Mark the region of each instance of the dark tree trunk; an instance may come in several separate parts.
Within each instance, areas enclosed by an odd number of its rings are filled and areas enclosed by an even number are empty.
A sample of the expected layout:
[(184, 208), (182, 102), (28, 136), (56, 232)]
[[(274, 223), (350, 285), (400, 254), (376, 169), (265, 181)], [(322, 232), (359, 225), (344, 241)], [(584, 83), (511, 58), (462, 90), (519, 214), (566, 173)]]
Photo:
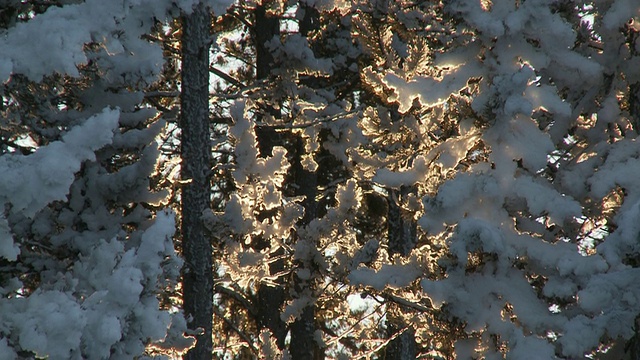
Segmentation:
[(210, 240), (206, 234), (202, 218), (203, 211), (209, 207), (210, 201), (209, 170), (210, 164), (210, 137), (208, 101), (209, 85), (210, 13), (201, 3), (194, 10), (192, 14), (183, 16), (182, 57), (181, 132), (181, 175), (183, 180), (191, 180), (182, 187), (182, 210), (182, 249), (185, 260), (183, 271), (183, 305), (190, 329), (199, 329), (196, 346), (187, 353), (184, 359), (212, 359), (213, 280), (212, 265), (212, 248)]
[(405, 210), (401, 208), (401, 203), (406, 196), (411, 192), (409, 188), (403, 186), (399, 191), (394, 189), (388, 189), (388, 243), (388, 252), (390, 256), (398, 254), (404, 257), (410, 254), (415, 246), (417, 225), (411, 214), (407, 214)]
[(629, 86), (629, 110), (632, 126), (633, 124), (635, 132), (640, 132), (640, 83), (634, 83)]
[(318, 30), (320, 25), (319, 22), (319, 14), (318, 10), (312, 7), (307, 5), (306, 2), (302, 2), (299, 4), (301, 11), (304, 11), (299, 27), (300, 34), (306, 37), (311, 31)]
[[(417, 344), (415, 340), (415, 332), (412, 328), (408, 328), (404, 332), (394, 339), (387, 345), (385, 353), (385, 359), (402, 360), (413, 360), (417, 358)], [(392, 323), (388, 325), (388, 331), (391, 335), (403, 329)]]
[[(629, 86), (629, 113), (632, 125), (636, 132), (640, 132), (640, 83), (636, 82)], [(625, 353), (629, 353), (629, 358), (635, 360), (640, 360), (640, 314), (636, 318), (634, 329), (634, 335), (625, 345)]]
[[(300, 318), (296, 319), (291, 326), (291, 341), (290, 352), (292, 360), (310, 360), (323, 358), (321, 351), (315, 339), (315, 333), (316, 329), (315, 320), (315, 304), (310, 304), (304, 308)], [(302, 156), (305, 150), (303, 139), (298, 135), (295, 140), (295, 159), (293, 164), (294, 182), (296, 185), (296, 196), (303, 196), (304, 200), (302, 204), (304, 208), (304, 216), (299, 225), (304, 226), (308, 225), (317, 215), (317, 204), (316, 200), (317, 186), (317, 177), (316, 172), (312, 172), (304, 169), (301, 163)], [(299, 294), (305, 294), (305, 296), (311, 296), (314, 289), (313, 274), (309, 280), (303, 280), (294, 275), (294, 290)], [(299, 267), (306, 267), (314, 274), (313, 264), (300, 263)], [(304, 241), (299, 238), (298, 241)]]
[(266, 1), (263, 4), (256, 7), (255, 14), (255, 25), (254, 34), (256, 50), (256, 79), (266, 79), (270, 74), (274, 61), (273, 56), (269, 50), (265, 46), (266, 42), (270, 41), (274, 36), (279, 35), (279, 19), (276, 17), (268, 16), (266, 9)]
[[(281, 309), (286, 299), (286, 294), (282, 285), (274, 285), (263, 283), (259, 285), (257, 296), (257, 325), (259, 329), (268, 328), (273, 335), (279, 348), (284, 349), (287, 331), (286, 324), (280, 319)], [(269, 78), (274, 60), (272, 54), (265, 46), (266, 42), (279, 34), (279, 19), (268, 15), (266, 11), (267, 2), (257, 6), (255, 12), (255, 20), (253, 32), (256, 50), (256, 77), (259, 81)], [(279, 144), (279, 135), (274, 129), (267, 126), (258, 126), (255, 130), (261, 157), (271, 156), (273, 147)], [(270, 264), (270, 273), (275, 274), (284, 271), (284, 263), (281, 259)], [(273, 107), (269, 107), (266, 111), (277, 117), (278, 113)], [(277, 279), (274, 283), (281, 283)]]
[[(406, 212), (401, 205), (405, 197), (411, 193), (411, 189), (403, 186), (400, 190), (388, 189), (388, 216), (387, 220), (388, 228), (388, 252), (390, 257), (396, 254), (404, 257), (410, 254), (416, 243), (416, 238), (417, 224), (412, 215)], [(385, 352), (385, 358), (389, 359), (406, 360), (415, 359), (417, 355), (417, 345), (415, 339), (415, 334), (414, 329), (410, 328), (388, 343)], [(390, 312), (387, 319), (387, 331), (389, 336), (392, 336), (399, 331), (410, 325), (402, 322), (399, 317), (393, 316), (393, 312), (397, 311), (401, 313), (403, 309), (398, 306), (391, 306)]]
[[(315, 338), (316, 326), (315, 318), (316, 304), (312, 303), (304, 308), (301, 315), (291, 326), (291, 341), (290, 352), (292, 360), (316, 360), (323, 359), (324, 355)], [(300, 135), (296, 135), (295, 142), (295, 160), (293, 166), (294, 177), (293, 181), (296, 185), (296, 196), (303, 196), (304, 216), (299, 225), (306, 226), (317, 217), (317, 203), (316, 199), (318, 182), (317, 173), (304, 169), (301, 162), (305, 150), (304, 141)], [(299, 7), (304, 13), (299, 26), (299, 32), (306, 37), (310, 32), (319, 29), (319, 15), (317, 10), (304, 2), (300, 2)], [(314, 278), (313, 274), (315, 270), (313, 264), (300, 263), (299, 267), (307, 267), (312, 273), (311, 279), (303, 280), (294, 275), (294, 283), (295, 291), (306, 296), (312, 296), (315, 289)], [(312, 76), (300, 81), (306, 87), (315, 88), (319, 85), (317, 80)]]

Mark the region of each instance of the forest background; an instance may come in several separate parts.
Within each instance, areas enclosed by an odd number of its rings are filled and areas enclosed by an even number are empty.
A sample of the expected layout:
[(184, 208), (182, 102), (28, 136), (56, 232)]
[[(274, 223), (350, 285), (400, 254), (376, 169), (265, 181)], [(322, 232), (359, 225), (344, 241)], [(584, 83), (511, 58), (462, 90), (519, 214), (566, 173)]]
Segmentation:
[(637, 140), (640, 121), (640, 6), (634, 0), (516, 0), (376, 1), (316, 0), (264, 1), (131, 0), (1, 0), (0, 9), (0, 202), (0, 359), (136, 359), (163, 357), (246, 359), (504, 359), (640, 358), (640, 145)]

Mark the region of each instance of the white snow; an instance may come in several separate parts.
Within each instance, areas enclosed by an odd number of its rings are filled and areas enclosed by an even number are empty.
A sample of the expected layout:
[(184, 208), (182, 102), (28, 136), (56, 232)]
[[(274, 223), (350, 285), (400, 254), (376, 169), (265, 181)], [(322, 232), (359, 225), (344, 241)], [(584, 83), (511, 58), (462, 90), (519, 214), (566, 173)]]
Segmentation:
[(28, 156), (11, 154), (0, 157), (0, 196), (12, 203), (14, 207), (13, 211), (20, 211), (29, 217), (33, 217), (35, 213), (51, 202), (57, 200), (64, 200), (74, 179), (75, 172), (79, 171), (82, 161), (95, 159), (94, 151), (110, 143), (113, 137), (113, 131), (118, 127), (119, 110), (104, 109), (103, 112), (90, 118), (83, 124), (75, 127), (62, 137), (62, 141), (57, 141), (39, 149), (33, 154)]
[(14, 243), (14, 239), (6, 219), (4, 215), (0, 215), (0, 256), (10, 261), (15, 261), (20, 253), (20, 249), (18, 245)]
[(364, 267), (361, 267), (351, 272), (348, 277), (349, 280), (352, 285), (370, 286), (377, 290), (383, 290), (387, 287), (394, 288), (401, 288), (407, 286), (418, 278), (422, 273), (421, 269), (412, 264), (404, 265), (393, 265), (383, 264), (380, 270), (376, 270)]

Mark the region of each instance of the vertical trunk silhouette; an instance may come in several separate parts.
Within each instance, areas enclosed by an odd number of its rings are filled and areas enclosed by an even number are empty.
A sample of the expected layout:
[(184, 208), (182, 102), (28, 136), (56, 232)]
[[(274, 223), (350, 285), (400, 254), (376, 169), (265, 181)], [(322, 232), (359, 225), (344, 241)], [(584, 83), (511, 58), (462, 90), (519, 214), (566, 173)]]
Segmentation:
[(210, 14), (203, 4), (199, 4), (190, 15), (183, 15), (182, 58), (182, 75), (181, 114), (180, 123), (182, 132), (181, 145), (181, 155), (182, 159), (181, 172), (182, 179), (190, 181), (182, 188), (182, 224), (182, 247), (185, 263), (183, 270), (183, 295), (184, 309), (190, 329), (199, 329), (196, 346), (187, 353), (184, 359), (212, 359), (213, 280), (212, 265), (212, 248), (210, 240), (206, 234), (202, 219), (203, 211), (209, 207), (210, 199), (209, 173), (210, 161), (210, 136), (208, 98), (209, 88), (209, 42)]
[[(403, 185), (400, 190), (392, 189), (388, 189), (388, 252), (390, 256), (397, 254), (404, 256), (408, 256), (416, 244), (416, 234), (417, 224), (413, 217), (402, 208), (402, 202), (405, 197), (411, 193), (411, 189)], [(415, 339), (415, 332), (413, 328), (408, 329), (387, 344), (385, 353), (386, 359), (391, 359), (406, 360), (415, 359), (417, 355), (417, 345)], [(387, 321), (387, 330), (389, 337), (411, 324), (402, 323), (404, 322), (392, 313), (396, 312), (403, 313), (402, 308), (395, 304), (390, 304), (394, 310), (389, 313)]]
[[(300, 317), (293, 322), (291, 326), (291, 341), (290, 352), (292, 360), (305, 360), (320, 359), (324, 358), (315, 339), (315, 303), (311, 303), (304, 308)], [(296, 141), (295, 154), (295, 160), (293, 164), (294, 177), (294, 181), (297, 186), (296, 196), (304, 196), (303, 206), (305, 213), (303, 218), (300, 223), (300, 227), (307, 225), (316, 217), (317, 211), (316, 193), (317, 187), (317, 177), (316, 172), (312, 172), (304, 169), (301, 163), (301, 159), (304, 152), (304, 140), (298, 135), (295, 140)], [(294, 275), (294, 290), (299, 294), (310, 293), (306, 296), (313, 296), (314, 287), (313, 280), (313, 276), (308, 280), (303, 280)], [(306, 264), (301, 263), (299, 267), (305, 267)], [(309, 269), (312, 273), (315, 269)]]
[[(259, 287), (257, 295), (257, 324), (259, 329), (268, 328), (275, 338), (278, 347), (283, 349), (287, 332), (286, 324), (280, 319), (280, 310), (285, 301), (286, 295), (283, 286), (275, 286), (270, 284), (262, 283)], [(256, 50), (256, 80), (263, 80), (269, 77), (274, 59), (271, 53), (266, 47), (266, 42), (279, 34), (279, 18), (267, 15), (267, 2), (257, 6), (255, 10), (255, 19), (253, 33)], [(271, 155), (273, 147), (278, 144), (279, 133), (267, 126), (257, 126), (255, 130), (261, 157), (265, 157)], [(282, 259), (274, 262), (269, 266), (271, 274), (276, 274), (285, 269)], [(272, 108), (268, 109), (274, 116), (278, 116), (277, 111)]]
[[(291, 326), (291, 345), (290, 352), (293, 360), (308, 360), (325, 358), (315, 339), (316, 326), (315, 319), (316, 306), (313, 302), (304, 308), (301, 315)], [(317, 204), (316, 199), (318, 178), (317, 173), (305, 169), (300, 162), (305, 151), (304, 142), (301, 136), (297, 135), (295, 141), (295, 161), (293, 165), (294, 179), (296, 186), (296, 195), (304, 197), (303, 205), (305, 213), (303, 218), (299, 225), (306, 226), (317, 216)], [(319, 15), (316, 9), (301, 1), (299, 5), (304, 13), (299, 26), (299, 31), (305, 37), (312, 31), (317, 29), (319, 25)], [(308, 280), (301, 280), (294, 275), (295, 290), (300, 293), (310, 292), (309, 296), (313, 296), (314, 289), (313, 276)], [(305, 86), (316, 88), (319, 84), (313, 76), (301, 81)], [(313, 273), (314, 269), (309, 269)]]

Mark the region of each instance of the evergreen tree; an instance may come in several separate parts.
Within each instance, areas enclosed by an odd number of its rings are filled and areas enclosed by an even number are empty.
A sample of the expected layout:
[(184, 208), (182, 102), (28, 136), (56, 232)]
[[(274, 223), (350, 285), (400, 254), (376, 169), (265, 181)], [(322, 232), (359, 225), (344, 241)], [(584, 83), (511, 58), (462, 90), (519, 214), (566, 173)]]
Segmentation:
[[(274, 358), (312, 359), (329, 358), (527, 358), (638, 357), (637, 314), (638, 224), (638, 43), (640, 7), (632, 1), (480, 1), (450, 0), (445, 2), (276, 0), (227, 4), (205, 1), (114, 3), (95, 1), (5, 2), (0, 18), (6, 36), (0, 40), (0, 77), (4, 81), (0, 144), (0, 196), (6, 207), (0, 219), (0, 313), (0, 353), (10, 357), (119, 358), (183, 352), (198, 340), (189, 357)], [(181, 261), (173, 250), (174, 214), (167, 207), (175, 208), (181, 231), (174, 237), (185, 260), (182, 286), (177, 285)], [(161, 309), (183, 308), (188, 318)], [(70, 329), (62, 338), (58, 328)]]
[[(432, 106), (447, 98), (458, 97), (471, 88), (471, 107), (449, 107), (448, 113), (454, 115), (453, 139), (446, 141), (427, 159), (430, 169), (449, 163), (457, 171), (438, 184), (436, 192), (422, 196), (423, 213), (418, 223), (432, 242), (442, 238), (447, 254), (438, 261), (438, 270), (447, 277), (431, 276), (420, 281), (424, 292), (439, 309), (464, 327), (454, 345), (456, 357), (526, 357), (535, 352), (545, 358), (582, 356), (615, 339), (632, 337), (636, 308), (619, 299), (636, 291), (628, 282), (635, 272), (633, 264), (624, 259), (634, 251), (622, 244), (636, 238), (630, 225), (620, 226), (631, 215), (626, 208), (636, 202), (620, 176), (630, 153), (617, 160), (609, 154), (632, 144), (636, 129), (622, 111), (631, 85), (616, 86), (617, 79), (628, 79), (620, 70), (604, 70), (634, 57), (618, 53), (628, 48), (631, 31), (626, 17), (639, 9), (625, 2), (610, 2), (595, 7), (567, 2), (528, 1), (523, 3), (501, 2), (448, 2), (444, 14), (454, 20), (454, 34), (468, 33), (473, 36), (454, 36), (441, 53), (435, 55), (433, 65), (439, 72), (428, 76), (390, 70), (375, 76), (381, 89), (388, 89), (401, 114), (409, 113), (416, 106)], [(376, 177), (385, 184), (425, 183), (422, 162), (403, 172), (378, 171)], [(604, 285), (611, 297), (597, 295)], [(590, 26), (586, 21), (586, 14), (594, 16)]]
[(135, 4), (95, 1), (81, 2), (13, 2), (3, 5), (3, 36), (0, 75), (3, 83), (1, 171), (0, 194), (5, 209), (1, 218), (0, 253), (2, 260), (0, 309), (1, 313), (0, 352), (4, 358), (46, 357), (57, 358), (135, 358), (149, 352), (180, 352), (192, 343), (184, 337), (185, 321), (180, 312), (171, 314), (158, 299), (161, 292), (175, 287), (182, 261), (174, 251), (172, 239), (175, 229), (175, 214), (167, 208), (167, 192), (160, 189), (152, 190), (151, 180), (158, 158), (157, 137), (164, 128), (164, 122), (155, 109), (144, 104), (144, 88), (158, 79), (163, 61), (161, 50), (144, 37), (178, 8), (173, 2), (140, 2)]

